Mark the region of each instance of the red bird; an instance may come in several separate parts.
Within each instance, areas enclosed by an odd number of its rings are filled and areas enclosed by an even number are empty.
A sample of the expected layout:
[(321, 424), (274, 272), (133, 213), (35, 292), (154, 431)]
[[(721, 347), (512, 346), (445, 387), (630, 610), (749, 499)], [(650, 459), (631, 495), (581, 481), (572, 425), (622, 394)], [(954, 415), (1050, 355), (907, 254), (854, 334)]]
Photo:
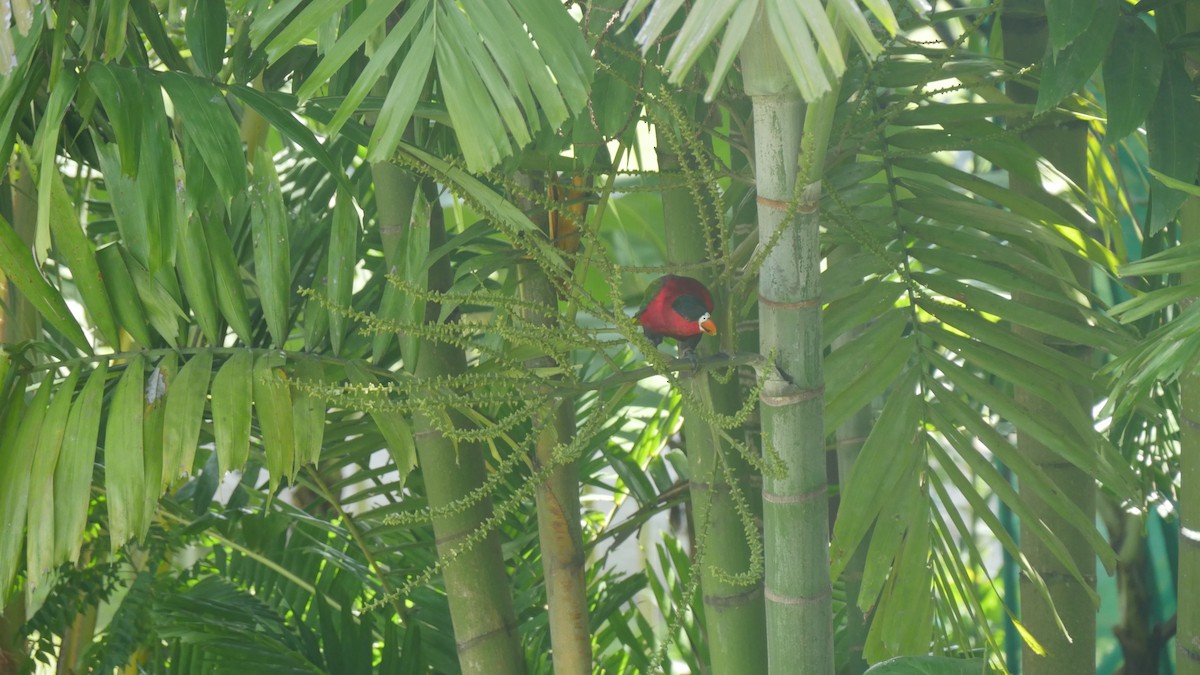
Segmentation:
[(648, 287), (642, 307), (635, 316), (643, 327), (644, 335), (657, 347), (665, 336), (677, 341), (680, 357), (696, 361), (694, 351), (703, 335), (716, 335), (717, 329), (711, 317), (713, 302), (709, 291), (702, 283), (693, 278), (673, 275), (666, 275), (656, 280)]

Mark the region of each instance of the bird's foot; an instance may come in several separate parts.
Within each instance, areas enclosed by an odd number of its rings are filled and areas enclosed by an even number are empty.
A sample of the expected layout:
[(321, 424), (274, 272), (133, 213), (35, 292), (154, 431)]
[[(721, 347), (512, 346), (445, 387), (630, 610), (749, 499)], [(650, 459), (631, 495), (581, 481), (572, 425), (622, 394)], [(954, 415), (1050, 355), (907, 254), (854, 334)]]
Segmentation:
[(699, 372), (700, 363), (699, 359), (694, 349), (682, 348), (679, 352), (680, 359), (687, 360), (692, 366), (692, 374), (694, 375)]

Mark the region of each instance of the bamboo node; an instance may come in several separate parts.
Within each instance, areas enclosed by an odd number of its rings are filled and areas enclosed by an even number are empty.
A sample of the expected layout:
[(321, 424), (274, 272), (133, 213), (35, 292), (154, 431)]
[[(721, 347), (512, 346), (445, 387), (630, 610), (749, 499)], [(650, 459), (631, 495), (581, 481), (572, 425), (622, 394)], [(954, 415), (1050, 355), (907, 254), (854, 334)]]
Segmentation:
[(819, 296), (807, 299), (797, 302), (784, 302), (771, 299), (759, 293), (758, 298), (760, 303), (767, 306), (775, 309), (796, 310), (819, 307), (822, 301)]
[(805, 493), (790, 495), (782, 495), (765, 490), (762, 492), (763, 500), (772, 504), (789, 505), (806, 503), (814, 500), (827, 498), (827, 486), (823, 485), (816, 489)]
[(763, 196), (759, 196), (755, 199), (758, 205), (783, 211), (787, 210), (789, 206), (789, 202), (772, 199)]
[(800, 388), (793, 385), (786, 385), (778, 388), (779, 393), (768, 393), (773, 387), (766, 388), (759, 396), (760, 401), (765, 405), (772, 407), (779, 407), (797, 404), (802, 402), (821, 398), (824, 394), (824, 385), (812, 388)]
[(723, 607), (738, 606), (743, 604), (749, 600), (753, 600), (757, 595), (763, 592), (763, 587), (760, 585), (755, 585), (744, 591), (735, 594), (718, 596), (716, 595), (703, 595), (703, 602), (705, 606)]
[(770, 588), (764, 589), (765, 599), (776, 604), (795, 606), (829, 601), (832, 595), (832, 589), (828, 587), (816, 596), (811, 596), (807, 597), (782, 595), (774, 592)]

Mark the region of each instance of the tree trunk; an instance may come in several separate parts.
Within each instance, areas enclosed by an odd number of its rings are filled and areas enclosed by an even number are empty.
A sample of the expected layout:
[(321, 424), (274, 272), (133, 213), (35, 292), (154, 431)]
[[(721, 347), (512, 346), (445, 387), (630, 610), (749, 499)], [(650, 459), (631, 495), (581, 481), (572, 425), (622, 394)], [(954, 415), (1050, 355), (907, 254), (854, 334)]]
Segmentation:
[[(1095, 554), (1085, 536), (1033, 493), (1022, 490), (1022, 498), (1061, 541), (1089, 587), (1081, 586), (1034, 533), (1026, 531), (1022, 522), (1022, 550), (1032, 567), (1042, 575), (1055, 606), (1048, 607), (1025, 576), (1021, 579), (1022, 622), (1047, 651), (1044, 657), (1023, 649), (1022, 668), (1024, 675), (1049, 675), (1095, 673), (1096, 609), (1091, 598), (1095, 588)], [(1076, 183), (1086, 185), (1086, 123), (1075, 119), (1054, 118), (1024, 133), (1022, 138)], [(1090, 521), (1096, 519), (1096, 491), (1094, 478), (1026, 434), (1018, 433), (1018, 450), (1026, 455)], [(1005, 59), (1021, 64), (1038, 63), (1045, 53), (1048, 32), (1042, 0), (1021, 0), (1007, 4), (1003, 18)], [(1018, 327), (1013, 331), (1052, 345), (1072, 359), (1085, 360), (1091, 356), (1089, 347), (1062, 343), (1035, 331)], [(1015, 102), (1034, 103), (1037, 98), (1037, 91), (1013, 82), (1008, 85), (1008, 94)], [(1085, 391), (1076, 391), (1074, 397), (1056, 403), (1079, 408), (1081, 416), (1090, 417), (1092, 401)], [(1015, 398), (1022, 407), (1044, 407), (1046, 402), (1031, 392), (1017, 388)], [(1010, 173), (1010, 186), (1015, 192), (1029, 194), (1041, 192), (1041, 185), (1029, 185)], [(1072, 261), (1072, 267), (1082, 286), (1090, 286), (1090, 272), (1085, 263)], [(1013, 301), (1036, 306), (1038, 298), (1019, 294)], [(1067, 634), (1058, 629), (1054, 612), (1058, 611)]]
[[(741, 400), (736, 376), (721, 384), (706, 373), (680, 382), (688, 391), (683, 410), (683, 433), (689, 466), (691, 510), (700, 562), (701, 584), (711, 669), (714, 675), (764, 672), (766, 668), (765, 617), (762, 579), (746, 584), (735, 583), (728, 576), (748, 573), (752, 556), (748, 536), (760, 537), (756, 526), (750, 535), (737, 511), (735, 498), (746, 499), (753, 518), (761, 518), (761, 503), (751, 468), (736, 449), (721, 440), (715, 427), (696, 408), (696, 402), (709, 405), (717, 412), (728, 415), (735, 413)], [(707, 228), (714, 227), (713, 218), (685, 187), (662, 191), (665, 242), (669, 264), (699, 263), (706, 259)], [(736, 332), (727, 298), (715, 284), (708, 267), (688, 271), (686, 275), (696, 277), (712, 291), (722, 344), (733, 345)], [(659, 127), (657, 152), (660, 171), (668, 172), (680, 169), (680, 159), (671, 149), (666, 130)], [(701, 350), (714, 353), (717, 340), (710, 338), (701, 341)]]
[[(760, 245), (771, 245), (759, 278), (760, 352), (775, 359), (778, 368), (769, 373), (762, 396), (764, 457), (777, 453), (785, 472), (765, 475), (763, 488), (766, 573), (767, 633), (770, 673), (826, 675), (834, 671), (825, 448), (820, 300), (820, 256), (818, 236), (819, 177), (836, 98), (831, 94), (809, 106), (807, 115), (761, 10), (748, 34), (741, 56), (745, 89), (753, 104)], [(789, 204), (796, 196), (798, 166), (805, 166), (797, 217), (789, 219)], [(802, 126), (805, 133), (804, 157), (800, 157)]]
[[(433, 517), (433, 525), (453, 622), (460, 665), (465, 674), (492, 675), (525, 673), (525, 669), (505, 563), (496, 532), (463, 549), (464, 543), (494, 515), (490, 499), (484, 498), (471, 506)], [(444, 437), (428, 414), (414, 414), (414, 438), (429, 505), (435, 512), (466, 498), (485, 483), (487, 473), (482, 446), (474, 443), (454, 443)], [(372, 164), (380, 232), (398, 233), (411, 225), (406, 218), (412, 211), (411, 203), (402, 203), (403, 195), (413, 195), (411, 180), (402, 169), (389, 163)], [(447, 378), (466, 372), (464, 351), (439, 341), (417, 340), (418, 355), (403, 354), (405, 369), (417, 378)], [(429, 289), (436, 291), (446, 291), (453, 280), (448, 258), (443, 257), (433, 264), (429, 273)], [(431, 205), (429, 244), (431, 250), (445, 243), (442, 209), (435, 203)], [(426, 322), (438, 321), (439, 307), (430, 302), (425, 313)]]

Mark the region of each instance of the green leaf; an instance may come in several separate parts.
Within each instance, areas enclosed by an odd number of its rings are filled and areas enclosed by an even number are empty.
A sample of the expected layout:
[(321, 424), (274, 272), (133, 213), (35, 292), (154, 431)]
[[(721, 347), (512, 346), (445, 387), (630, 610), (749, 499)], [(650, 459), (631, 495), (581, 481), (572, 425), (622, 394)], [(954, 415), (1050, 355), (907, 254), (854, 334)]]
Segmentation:
[[(387, 449), (399, 473), (397, 489), (403, 486), (408, 475), (417, 466), (417, 457), (412, 429), (402, 413), (387, 411), (373, 411), (369, 413), (378, 427), (387, 445)], [(364, 368), (356, 362), (347, 362), (346, 373), (351, 382), (370, 385), (377, 384), (377, 380)]]
[[(142, 99), (143, 93), (135, 71), (92, 61), (86, 72), (86, 82), (102, 103), (115, 135), (116, 142), (114, 147), (120, 154), (120, 160), (111, 162), (114, 168), (123, 168), (126, 176), (133, 178), (138, 175), (140, 142), (143, 110)], [(116, 177), (105, 170), (106, 178), (110, 181)]]
[[(941, 432), (945, 433), (954, 446), (958, 455), (981, 476), (993, 476), (992, 472), (982, 466), (988, 460), (979, 454), (972, 442), (977, 441), (1011, 470), (1028, 490), (1044, 499), (1068, 524), (1084, 536), (1095, 550), (1103, 565), (1109, 569), (1115, 562), (1115, 554), (1087, 515), (1075, 504), (1069, 501), (1045, 475), (1043, 471), (975, 411), (944, 385), (938, 384), (937, 404), (930, 409), (930, 418)], [(1056, 533), (1052, 532), (1045, 523), (1036, 519), (1030, 522), (1030, 531), (1035, 533), (1070, 574), (1083, 583), (1080, 572)], [(989, 486), (1015, 511), (1026, 512), (1029, 508), (1027, 501), (1006, 482), (988, 482)], [(965, 435), (957, 431), (958, 425), (965, 429)], [(1031, 511), (1027, 516), (1034, 517)]]
[(1115, 143), (1137, 130), (1148, 114), (1155, 99), (1163, 69), (1163, 56), (1161, 46), (1153, 30), (1138, 16), (1123, 15), (1119, 18), (1115, 34), (1102, 68), (1108, 123), (1104, 134), (1108, 142)]
[[(78, 79), (73, 72), (67, 71), (60, 75), (58, 84), (53, 87), (34, 140), (32, 155), (38, 160), (37, 217), (37, 224), (35, 242), (35, 255), (39, 263), (44, 262), (50, 245), (51, 217), (57, 214), (55, 208), (58, 197), (55, 193), (52, 184), (58, 174), (58, 168), (55, 161), (61, 128), (68, 106), (74, 98), (78, 87)], [(72, 221), (77, 221), (72, 210)]]
[(138, 354), (128, 363), (114, 391), (110, 405), (105, 435), (105, 469), (111, 548), (115, 554), (129, 539), (142, 535), (149, 524), (145, 508), (147, 486), (145, 482), (143, 434), (144, 399), (143, 390), (144, 366), (142, 357)]
[[(360, 225), (350, 194), (339, 192), (333, 211), (328, 254), (327, 280), (328, 286), (327, 297), (339, 307), (351, 308), (353, 285), (357, 260), (357, 239)], [(340, 312), (331, 312), (329, 316), (331, 341), (334, 353), (339, 355), (345, 334), (346, 317)]]
[[(435, 39), (437, 22), (428, 22), (417, 36), (409, 53), (400, 65), (400, 69), (389, 88), (382, 110), (372, 133), (368, 161), (384, 160), (391, 157), (407, 126), (426, 83), (435, 51)], [(465, 129), (459, 129), (459, 137), (468, 136)], [(448, 77), (450, 73), (442, 73), (442, 77)], [(451, 94), (447, 90), (447, 103)]]
[(252, 333), (247, 302), (243, 285), (241, 270), (234, 252), (233, 246), (223, 220), (218, 218), (201, 218), (200, 222), (204, 230), (215, 282), (217, 304), (226, 320), (244, 344), (250, 344), (252, 340)]
[(52, 378), (46, 378), (27, 407), (22, 412), (23, 387), (15, 392), (11, 412), (6, 418), (0, 441), (0, 588), (10, 589), (17, 570), (19, 558), (25, 538), (25, 529), (30, 490), (29, 475), (35, 457), (41, 430), (53, 387)]
[(113, 308), (109, 300), (95, 255), (94, 247), (83, 231), (70, 196), (63, 183), (61, 174), (53, 169), (51, 187), (51, 209), (50, 226), (58, 252), (72, 272), (72, 276), (84, 304), (102, 338), (114, 348), (121, 344)]
[(66, 426), (54, 479), (55, 501), (54, 529), (55, 535), (55, 562), (77, 562), (85, 530), (101, 417), (104, 388), (107, 377), (107, 360), (100, 360), (73, 405)]
[(241, 85), (233, 85), (228, 88), (243, 104), (252, 109), (268, 121), (277, 132), (298, 145), (320, 164), (327, 169), (343, 190), (354, 194), (346, 175), (346, 167), (340, 165), (306, 125), (296, 118), (292, 110), (298, 107), (295, 97), (286, 94), (274, 93), (269, 95)]
[(739, 53), (758, 11), (760, 0), (745, 0), (736, 3), (733, 14), (727, 23), (716, 61), (704, 96), (706, 103), (714, 100), (728, 72)]
[(149, 267), (152, 251), (159, 249), (158, 239), (161, 233), (159, 227), (151, 228), (148, 224), (145, 204), (146, 200), (140, 183), (122, 173), (122, 163), (117, 159), (118, 146), (96, 142), (96, 149), (104, 179), (104, 183), (121, 238), (121, 242), (144, 267)]
[[(911, 464), (899, 466), (889, 494), (890, 498), (882, 505), (868, 543), (859, 595), (858, 604), (863, 611), (873, 611), (887, 583), (903, 537), (910, 524), (918, 519), (928, 519), (928, 511), (921, 502), (919, 490), (915, 489), (917, 467)], [(915, 439), (911, 446), (917, 447)]]
[[(903, 394), (889, 398), (863, 447), (851, 473), (834, 528), (831, 550), (831, 576), (837, 578), (879, 514), (894, 487), (906, 472), (904, 468), (916, 459), (916, 445), (913, 440), (917, 431), (917, 401), (915, 396)], [(914, 368), (896, 387), (897, 392), (912, 392), (919, 372)]]
[(143, 507), (148, 526), (165, 486), (162, 480), (164, 472), (164, 433), (166, 400), (174, 385), (174, 380), (177, 369), (177, 356), (173, 351), (161, 358), (158, 364), (152, 367), (146, 380), (145, 403), (143, 411)]
[(1147, 170), (1160, 182), (1167, 187), (1184, 193), (1193, 196), (1200, 196), (1200, 186), (1197, 186), (1194, 181), (1190, 183), (1175, 178), (1147, 166)]
[[(1086, 37), (1062, 47), (1060, 52), (1048, 51), (1042, 63), (1043, 73), (1034, 114), (1040, 114), (1049, 110), (1074, 92), (1081, 90), (1094, 74), (1104, 58), (1115, 33), (1119, 11), (1117, 0), (1065, 0), (1074, 3), (1093, 4), (1080, 23), (1087, 20)], [(1047, 4), (1052, 7), (1060, 0)], [(1055, 33), (1052, 25), (1051, 30), (1052, 39)]]
[(325, 424), (326, 408), (325, 401), (318, 395), (312, 392), (309, 388), (322, 386), (326, 379), (323, 365), (317, 358), (302, 357), (295, 363), (295, 378), (298, 382), (292, 389), (293, 422), (296, 450), (296, 465), (316, 464), (321, 454)]
[(216, 76), (222, 68), (227, 36), (227, 22), (226, 3), (206, 0), (190, 0), (185, 19), (185, 31), (189, 48), (196, 63), (202, 73), (210, 77)]
[(284, 361), (278, 354), (270, 353), (259, 357), (255, 362), (253, 380), (254, 409), (257, 416), (269, 474), (270, 490), (272, 494), (285, 476), (290, 482), (295, 476), (297, 459), (294, 432), (294, 422), (290, 388), (286, 374), (283, 369)]
[(201, 428), (212, 369), (213, 357), (211, 351), (201, 351), (185, 364), (179, 372), (167, 397), (163, 433), (163, 468), (160, 485), (165, 489), (180, 477), (190, 477)]
[(250, 351), (236, 351), (221, 367), (214, 378), (212, 385), (211, 407), (213, 420), (215, 444), (221, 473), (242, 469), (248, 459), (251, 425), (252, 375), (253, 360)]
[(67, 307), (62, 295), (43, 278), (33, 258), (30, 248), (24, 244), (6, 220), (0, 215), (0, 268), (49, 323), (63, 334), (74, 346), (88, 353), (92, 352), (91, 346), (79, 325)]
[(251, 206), (251, 223), (256, 277), (264, 316), (275, 345), (282, 348), (288, 340), (288, 319), (291, 290), (291, 269), (287, 212), (284, 205), (282, 191), (272, 158), (261, 148), (255, 160), (255, 179), (252, 187)]
[[(1151, 168), (1187, 184), (1195, 183), (1200, 162), (1200, 105), (1194, 97), (1194, 88), (1190, 78), (1181, 63), (1176, 60), (1166, 60), (1157, 95), (1146, 119), (1147, 143)], [(1167, 189), (1155, 180), (1151, 185), (1151, 210), (1148, 234), (1154, 234), (1168, 223), (1187, 197), (1184, 193)]]
[(164, 339), (172, 348), (177, 345), (180, 327), (179, 320), (188, 318), (175, 298), (122, 247), (121, 250), (124, 255), (126, 266), (138, 295), (141, 299), (149, 323)]
[(192, 214), (179, 222), (181, 246), (177, 256), (178, 276), (196, 321), (210, 344), (217, 345), (222, 344), (222, 335), (219, 321), (216, 282), (211, 260), (212, 258), (203, 226), (196, 215)]
[[(383, 75), (420, 20), (424, 18), (432, 0), (415, 0), (414, 4), (409, 5), (400, 19), (388, 32), (348, 92), (329, 123), (330, 134), (336, 134), (372, 91), (376, 83)], [(316, 92), (314, 88), (302, 87), (299, 94), (304, 98)]]
[(986, 660), (982, 658), (955, 658), (939, 656), (901, 656), (874, 664), (866, 671), (866, 675), (985, 675), (989, 672)]
[[(351, 25), (339, 35), (337, 41), (326, 51), (320, 62), (308, 75), (296, 93), (297, 98), (303, 102), (310, 98), (335, 75), (340, 68), (353, 56), (366, 41), (388, 18), (402, 0), (381, 0), (366, 5)], [(417, 6), (407, 6), (398, 24), (407, 20), (411, 26), (424, 8), (427, 1)], [(384, 63), (391, 60), (391, 54), (382, 58)], [(372, 61), (380, 53), (377, 49), (372, 56)], [(360, 82), (366, 74), (365, 69), (359, 76)], [(388, 30), (389, 38), (395, 28)], [(375, 81), (377, 77), (371, 79), (371, 86)]]
[(158, 73), (158, 78), (174, 103), (174, 114), (179, 121), (184, 135), (192, 141), (192, 147), (198, 150), (214, 179), (227, 207), (235, 196), (245, 191), (247, 180), (245, 166), (246, 162), (237, 124), (222, 93), (209, 82), (189, 75), (174, 72)]
[(151, 342), (148, 321), (137, 290), (122, 253), (120, 244), (113, 243), (97, 250), (97, 260), (105, 287), (122, 327), (142, 346), (149, 346)]
[[(283, 28), (266, 47), (267, 58), (273, 62), (278, 61), (283, 53), (295, 47), (306, 38), (317, 31), (322, 25), (345, 6), (349, 0), (328, 0), (309, 4), (298, 14), (282, 24)], [(261, 30), (257, 31), (252, 29), (252, 36), (262, 35)], [(255, 37), (256, 41), (261, 41), (262, 37)]]
[(780, 0), (764, 0), (766, 4), (766, 19), (779, 51), (805, 101), (814, 101), (829, 92), (832, 88), (822, 63), (813, 45), (813, 38), (804, 17), (794, 5)]
[(1099, 0), (1051, 0), (1046, 3), (1045, 9), (1050, 39), (1050, 46), (1053, 52), (1057, 52), (1072, 44), (1082, 34), (1085, 40), (1098, 39), (1089, 29), (1095, 14), (1102, 9)]
[[(703, 52), (708, 49), (719, 30), (727, 25), (727, 20), (740, 3), (735, 0), (698, 0), (687, 13), (683, 24), (672, 43), (663, 66), (683, 77), (695, 63)], [(746, 26), (738, 26), (738, 31), (743, 33), (735, 48), (739, 46), (749, 28), (749, 21), (744, 12), (739, 17)], [(723, 77), (724, 71), (719, 74)]]
[(55, 566), (55, 507), (57, 496), (54, 489), (54, 475), (58, 463), (78, 375), (74, 372), (58, 385), (41, 426), (35, 454), (28, 477), (29, 501), (27, 514), (28, 534), (26, 545), (27, 562), (26, 599), (28, 611), (34, 614), (50, 590), (51, 574)]
[[(129, 205), (130, 209), (140, 207), (145, 211), (148, 256), (146, 260), (138, 259), (151, 275), (157, 275), (162, 268), (170, 269), (175, 259), (177, 222), (176, 206), (179, 201), (179, 195), (175, 159), (178, 151), (173, 141), (159, 80), (148, 70), (139, 70), (139, 80), (144, 94), (140, 104), (144, 107), (141, 132), (141, 153), (139, 163), (140, 170), (137, 181), (142, 201), (140, 205)], [(132, 251), (136, 242), (126, 242), (126, 248)]]

